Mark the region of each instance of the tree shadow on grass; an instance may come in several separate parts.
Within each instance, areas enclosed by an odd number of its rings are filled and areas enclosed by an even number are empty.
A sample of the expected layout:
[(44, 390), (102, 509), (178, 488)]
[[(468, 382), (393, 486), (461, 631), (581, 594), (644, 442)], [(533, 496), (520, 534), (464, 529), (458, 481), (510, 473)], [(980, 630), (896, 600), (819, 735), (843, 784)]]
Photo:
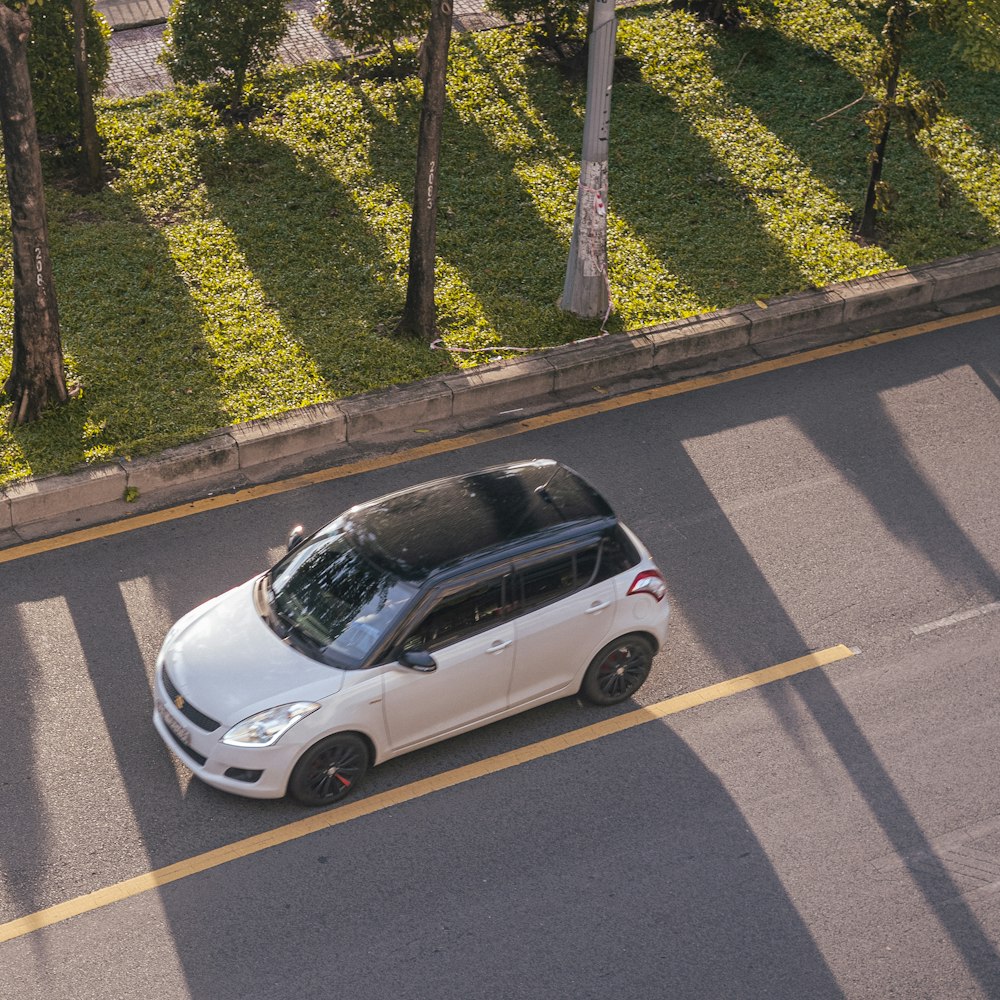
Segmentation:
[(55, 192), (50, 199), (50, 233), (63, 346), (71, 376), (79, 380), (83, 393), (66, 406), (49, 410), (39, 423), (0, 433), (0, 439), (10, 434), (10, 448), (20, 450), (33, 475), (67, 470), (77, 464), (148, 452), (203, 434), (227, 422), (218, 405), (218, 386), (201, 332), (203, 320), (193, 306), (161, 236), (145, 222), (131, 200), (109, 189), (97, 197), (81, 198)]
[[(456, 269), (461, 280), (485, 318), (506, 345), (537, 347), (559, 344), (595, 333), (594, 324), (574, 318), (556, 308), (564, 279), (568, 247), (539, 216), (527, 190), (515, 175), (516, 157), (498, 150), (478, 126), (464, 122), (450, 102), (444, 114), (437, 225), (439, 258)], [(383, 118), (376, 118), (372, 139), (372, 159), (380, 175), (411, 196), (414, 178), (409, 158), (398, 155), (398, 129)], [(459, 305), (443, 299), (438, 306), (443, 324), (447, 325), (450, 312)]]
[[(746, 301), (760, 295), (800, 289), (805, 282), (801, 271), (778, 242), (765, 233), (758, 213), (728, 168), (717, 159), (704, 140), (695, 134), (671, 101), (631, 75), (614, 83), (609, 151), (609, 209), (623, 219), (673, 275), (690, 288), (710, 309)], [(575, 82), (556, 85), (547, 70), (527, 74), (533, 101), (556, 134), (565, 154), (579, 157), (583, 122), (572, 111), (572, 102), (579, 98)]]
[(424, 346), (387, 336), (402, 310), (403, 290), (384, 240), (368, 221), (354, 199), (316, 158), (303, 157), (281, 142), (252, 129), (238, 128), (229, 131), (221, 144), (202, 151), (201, 169), (212, 208), (234, 235), (252, 271), (281, 318), (282, 325), (314, 361), (333, 394), (345, 395), (421, 378), (445, 367), (444, 356), (429, 356)]
[(907, 66), (921, 80), (940, 79), (947, 92), (947, 106), (952, 113), (958, 115), (986, 146), (995, 150), (1000, 149), (1000, 88), (997, 72), (977, 71), (960, 58), (954, 49), (954, 36), (923, 30), (914, 35), (908, 43)]

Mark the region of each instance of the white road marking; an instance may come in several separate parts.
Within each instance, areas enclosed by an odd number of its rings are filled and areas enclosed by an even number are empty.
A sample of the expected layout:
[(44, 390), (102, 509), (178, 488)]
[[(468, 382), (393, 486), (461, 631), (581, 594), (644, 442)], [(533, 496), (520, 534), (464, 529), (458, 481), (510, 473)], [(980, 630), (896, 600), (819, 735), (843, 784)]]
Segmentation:
[(915, 627), (911, 629), (912, 634), (919, 635), (935, 630), (947, 627), (966, 620), (994, 612), (1000, 611), (1000, 601), (990, 603), (962, 612), (958, 612), (945, 618), (926, 624)]

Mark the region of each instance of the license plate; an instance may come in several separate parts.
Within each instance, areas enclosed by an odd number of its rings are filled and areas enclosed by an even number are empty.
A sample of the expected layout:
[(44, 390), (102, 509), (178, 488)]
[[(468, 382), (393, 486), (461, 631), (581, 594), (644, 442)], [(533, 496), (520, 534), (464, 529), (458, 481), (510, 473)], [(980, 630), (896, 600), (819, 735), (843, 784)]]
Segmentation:
[(157, 698), (156, 706), (163, 722), (174, 735), (185, 744), (190, 745), (191, 737), (189, 730), (179, 723), (165, 707), (162, 701)]

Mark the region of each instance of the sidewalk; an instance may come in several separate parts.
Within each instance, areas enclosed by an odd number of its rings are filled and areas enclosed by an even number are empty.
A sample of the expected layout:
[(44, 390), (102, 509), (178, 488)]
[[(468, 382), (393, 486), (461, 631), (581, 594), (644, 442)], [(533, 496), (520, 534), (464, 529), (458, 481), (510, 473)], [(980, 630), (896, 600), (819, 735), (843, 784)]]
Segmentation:
[[(97, 9), (106, 17), (114, 32), (110, 41), (111, 64), (103, 93), (105, 97), (120, 98), (137, 96), (171, 87), (172, 83), (165, 69), (156, 60), (161, 49), (165, 22), (170, 10), (170, 0), (96, 0)], [(289, 0), (295, 19), (279, 50), (278, 60), (289, 65), (298, 65), (317, 60), (341, 60), (348, 53), (345, 47), (321, 35), (311, 24), (319, 0)], [(503, 25), (503, 18), (484, 10), (483, 0), (454, 0), (455, 31), (470, 31)]]

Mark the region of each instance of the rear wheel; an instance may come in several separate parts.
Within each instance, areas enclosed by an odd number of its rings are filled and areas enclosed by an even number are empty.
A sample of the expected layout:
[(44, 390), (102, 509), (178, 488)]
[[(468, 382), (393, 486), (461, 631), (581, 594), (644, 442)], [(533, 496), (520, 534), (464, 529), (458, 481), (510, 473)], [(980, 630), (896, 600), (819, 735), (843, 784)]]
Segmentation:
[(293, 797), (303, 804), (313, 806), (331, 805), (347, 797), (359, 784), (367, 771), (370, 760), (369, 750), (364, 740), (352, 734), (344, 733), (330, 736), (316, 744), (305, 752), (295, 765), (289, 780), (288, 790)]
[(613, 705), (629, 698), (643, 685), (652, 667), (653, 647), (649, 640), (639, 635), (626, 635), (605, 646), (594, 658), (586, 671), (581, 687), (581, 694), (592, 703), (600, 705)]

